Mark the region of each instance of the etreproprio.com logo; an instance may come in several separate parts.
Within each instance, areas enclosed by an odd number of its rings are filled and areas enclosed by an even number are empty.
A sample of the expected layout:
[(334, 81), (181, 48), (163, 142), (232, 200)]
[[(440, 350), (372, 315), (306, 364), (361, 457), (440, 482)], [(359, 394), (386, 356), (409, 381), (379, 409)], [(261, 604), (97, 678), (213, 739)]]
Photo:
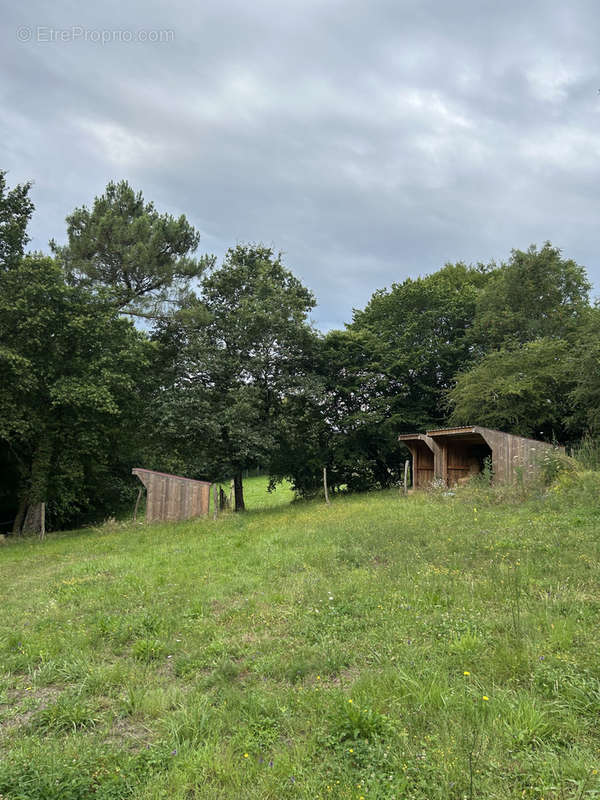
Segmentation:
[(173, 42), (175, 37), (174, 31), (170, 29), (111, 29), (89, 28), (77, 25), (61, 28), (39, 25), (41, 26), (21, 26), (16, 29), (16, 37), (19, 42), (26, 43), (32, 42), (39, 43), (61, 43), (84, 42), (96, 44), (123, 43), (166, 43)]

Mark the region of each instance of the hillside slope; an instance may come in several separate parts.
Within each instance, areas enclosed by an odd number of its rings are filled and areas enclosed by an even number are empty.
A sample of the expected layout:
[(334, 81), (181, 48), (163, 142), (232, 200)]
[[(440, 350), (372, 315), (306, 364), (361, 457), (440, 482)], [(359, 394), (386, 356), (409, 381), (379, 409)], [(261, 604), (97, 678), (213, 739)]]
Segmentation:
[(487, 494), (401, 496), (394, 492), (337, 499), (331, 507), (318, 503), (288, 505), (219, 519), (153, 527), (115, 525), (0, 546), (3, 613), (0, 622), (0, 796), (4, 798), (316, 798), (567, 798), (600, 796), (600, 659), (599, 613), (600, 505), (570, 487), (526, 503), (497, 505)]

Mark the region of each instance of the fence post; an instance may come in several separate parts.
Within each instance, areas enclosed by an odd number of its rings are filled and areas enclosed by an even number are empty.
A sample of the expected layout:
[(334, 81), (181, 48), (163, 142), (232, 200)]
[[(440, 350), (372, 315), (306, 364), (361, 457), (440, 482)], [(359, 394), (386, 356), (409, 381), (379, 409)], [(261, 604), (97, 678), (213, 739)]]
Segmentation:
[(44, 540), (46, 531), (45, 522), (45, 517), (46, 503), (42, 501), (41, 505), (40, 520), (40, 539)]
[(217, 520), (218, 511), (217, 488), (217, 484), (213, 482), (213, 504), (214, 508), (213, 513), (213, 520)]
[(409, 460), (407, 459), (405, 460), (404, 471), (404, 494), (406, 495), (408, 491), (408, 486), (409, 464)]
[(134, 524), (136, 522), (137, 518), (137, 513), (139, 504), (142, 494), (142, 487), (140, 487), (138, 493), (134, 509), (133, 520)]
[(323, 483), (324, 487), (325, 501), (327, 505), (330, 505), (330, 502), (328, 493), (327, 476), (327, 472), (326, 467), (323, 467)]

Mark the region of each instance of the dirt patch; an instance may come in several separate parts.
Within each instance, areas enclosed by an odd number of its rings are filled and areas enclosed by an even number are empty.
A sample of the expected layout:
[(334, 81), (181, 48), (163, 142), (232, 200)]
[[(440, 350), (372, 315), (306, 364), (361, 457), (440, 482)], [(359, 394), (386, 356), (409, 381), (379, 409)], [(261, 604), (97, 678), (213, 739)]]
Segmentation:
[(118, 746), (119, 748), (137, 752), (150, 746), (155, 738), (154, 732), (146, 725), (138, 719), (129, 716), (116, 718), (111, 727), (103, 739), (106, 743)]
[[(7, 707), (14, 710), (12, 714), (10, 710), (5, 716), (0, 716), (0, 739), (4, 738), (8, 733), (12, 733), (16, 729), (27, 725), (34, 714), (54, 703), (65, 687), (52, 686), (34, 688), (9, 689), (8, 696), (9, 702), (0, 705), (0, 712)], [(27, 703), (27, 708), (18, 708)]]

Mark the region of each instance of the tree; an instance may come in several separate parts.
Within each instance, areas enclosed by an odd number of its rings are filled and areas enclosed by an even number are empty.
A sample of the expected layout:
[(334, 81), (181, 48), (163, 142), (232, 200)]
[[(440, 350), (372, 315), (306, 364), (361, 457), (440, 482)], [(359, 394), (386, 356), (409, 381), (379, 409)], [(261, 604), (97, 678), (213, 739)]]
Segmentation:
[(150, 344), (100, 293), (93, 294), (85, 287), (68, 285), (60, 265), (50, 258), (35, 254), (24, 257), (17, 266), (0, 274), (0, 447), (13, 470), (17, 507), (15, 530), (20, 530), (27, 508), (46, 500), (55, 525), (63, 524), (83, 510), (101, 507), (113, 490), (120, 491), (116, 476), (130, 471), (136, 421), (144, 411), (144, 384)]
[(584, 269), (571, 260), (563, 258), (559, 249), (546, 242), (539, 251), (533, 244), (527, 251), (514, 250), (508, 263), (491, 271), (488, 280), (479, 296), (471, 340), (482, 353), (507, 345), (514, 346), (545, 337), (570, 339), (585, 319), (589, 308), (589, 294), (590, 286)]
[(516, 347), (491, 352), (471, 369), (458, 375), (455, 387), (448, 393), (452, 410), (450, 424), (477, 424), (525, 436), (553, 441), (564, 441), (568, 434), (566, 421), (569, 414), (569, 394), (574, 388), (574, 375), (570, 368), (571, 346), (562, 339), (543, 338)]
[(580, 328), (580, 334), (571, 354), (570, 367), (574, 376), (574, 386), (570, 395), (570, 401), (571, 411), (569, 419), (569, 427), (574, 435), (590, 434), (596, 437), (600, 436), (600, 305), (590, 310), (586, 324)]
[(0, 271), (14, 267), (23, 256), (25, 246), (28, 242), (27, 227), (34, 207), (29, 195), (31, 184), (27, 183), (15, 186), (12, 190), (7, 190), (6, 177), (7, 172), (0, 170)]
[(301, 393), (304, 379), (310, 368), (307, 355), (310, 351), (308, 344), (315, 335), (306, 317), (315, 303), (312, 293), (282, 265), (281, 257), (265, 246), (238, 245), (228, 251), (222, 266), (202, 279), (200, 302), (188, 305), (185, 314), (159, 324), (156, 337), (165, 352), (171, 353), (164, 370), (165, 381), (156, 399), (157, 423), (164, 439), (169, 441), (187, 467), (188, 474), (222, 480), (233, 475), (235, 482), (236, 510), (244, 509), (242, 471), (258, 464), (267, 465), (276, 445), (277, 418), (285, 412), (288, 399)]
[(489, 277), (485, 267), (471, 267), (458, 263), (447, 265), (436, 273), (415, 280), (409, 279), (400, 284), (393, 284), (391, 291), (377, 291), (363, 311), (355, 313), (350, 329), (355, 331), (366, 330), (372, 333), (372, 361), (377, 373), (386, 377), (387, 387), (384, 391), (390, 402), (389, 416), (396, 430), (412, 430), (442, 422), (445, 416), (444, 395), (452, 384), (455, 374), (466, 367), (473, 359), (470, 334), (479, 296)]
[(386, 486), (395, 479), (394, 469), (398, 450), (396, 438), (389, 423), (389, 399), (382, 390), (386, 385), (373, 362), (374, 337), (369, 331), (333, 331), (312, 343), (311, 371), (304, 376), (302, 391), (287, 399), (286, 414), (279, 417), (276, 438), (277, 446), (271, 458), (271, 474), (273, 479), (288, 478), (299, 495), (310, 496), (321, 491), (323, 484), (323, 467), (327, 468), (329, 486), (334, 491), (342, 486), (349, 491)]
[(85, 206), (76, 209), (67, 218), (68, 244), (62, 247), (52, 240), (51, 246), (72, 281), (96, 289), (101, 288), (107, 290), (118, 308), (133, 314), (155, 316), (164, 302), (188, 290), (191, 281), (198, 278), (213, 259), (206, 257), (196, 260), (191, 257), (199, 242), (199, 235), (183, 215), (176, 219), (168, 214), (159, 214), (152, 202), (145, 202), (141, 192), (136, 193), (126, 181), (108, 183), (104, 195), (95, 198), (91, 211)]

